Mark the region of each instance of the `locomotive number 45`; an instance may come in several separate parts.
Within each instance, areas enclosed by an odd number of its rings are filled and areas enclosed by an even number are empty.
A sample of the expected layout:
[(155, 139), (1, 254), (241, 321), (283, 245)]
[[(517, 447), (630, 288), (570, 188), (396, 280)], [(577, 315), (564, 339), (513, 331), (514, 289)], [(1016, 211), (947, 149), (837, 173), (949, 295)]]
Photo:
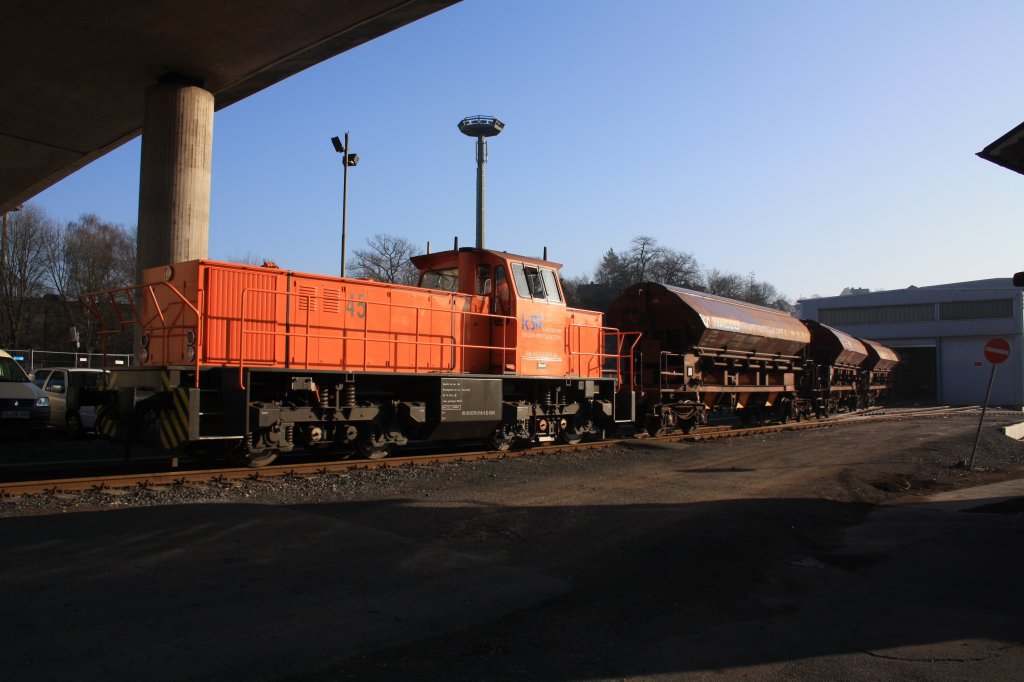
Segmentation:
[(356, 294), (351, 294), (346, 304), (346, 312), (351, 317), (365, 318), (366, 312), (366, 304), (363, 300), (366, 294), (360, 293), (357, 301)]

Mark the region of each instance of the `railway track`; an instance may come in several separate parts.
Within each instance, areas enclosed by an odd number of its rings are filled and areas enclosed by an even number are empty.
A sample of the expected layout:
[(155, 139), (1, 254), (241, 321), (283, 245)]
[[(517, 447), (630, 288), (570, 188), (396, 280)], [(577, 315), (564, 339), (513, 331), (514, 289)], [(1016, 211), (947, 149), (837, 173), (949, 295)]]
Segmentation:
[[(285, 463), (256, 469), (247, 467), (209, 468), (187, 470), (177, 469), (111, 475), (102, 473), (69, 478), (0, 482), (0, 498), (37, 494), (58, 494), (131, 488), (144, 488), (201, 483), (264, 479), (287, 476), (305, 476), (364, 469), (427, 465), (440, 463), (491, 460), (521, 456), (531, 456), (568, 450), (582, 450), (614, 446), (626, 442), (634, 442), (639, 438), (617, 438), (571, 445), (553, 445), (506, 451), (472, 451), (387, 457), (383, 459), (357, 459)], [(876, 408), (809, 421), (755, 426), (709, 426), (690, 434), (679, 433), (656, 437), (643, 437), (638, 439), (655, 442), (698, 442), (726, 438), (733, 438), (788, 431), (825, 428), (869, 421), (875, 422), (976, 411), (977, 407), (937, 407), (933, 408)]]

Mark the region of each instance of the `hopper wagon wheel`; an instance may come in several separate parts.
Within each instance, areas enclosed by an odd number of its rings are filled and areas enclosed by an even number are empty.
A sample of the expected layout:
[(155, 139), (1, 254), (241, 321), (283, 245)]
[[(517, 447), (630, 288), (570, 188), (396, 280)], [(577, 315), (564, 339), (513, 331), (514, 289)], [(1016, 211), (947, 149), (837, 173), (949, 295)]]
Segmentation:
[(660, 415), (649, 415), (645, 421), (645, 427), (648, 434), (652, 437), (657, 437), (665, 435), (666, 431), (662, 424), (662, 420)]
[(793, 413), (793, 407), (792, 402), (788, 399), (783, 399), (780, 405), (778, 421), (782, 424), (788, 423)]
[(484, 442), (489, 449), (501, 452), (510, 450), (513, 439), (502, 427), (498, 427)]
[(692, 403), (687, 403), (675, 411), (675, 420), (680, 430), (685, 434), (689, 434), (693, 432), (700, 418), (700, 414), (697, 406)]

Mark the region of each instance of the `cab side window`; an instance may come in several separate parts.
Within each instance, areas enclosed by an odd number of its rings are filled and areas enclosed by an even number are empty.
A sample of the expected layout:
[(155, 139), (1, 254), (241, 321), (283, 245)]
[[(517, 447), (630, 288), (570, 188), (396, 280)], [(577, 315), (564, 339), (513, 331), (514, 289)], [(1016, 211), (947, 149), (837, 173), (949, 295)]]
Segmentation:
[(492, 286), (491, 277), (491, 267), (488, 265), (480, 265), (477, 267), (476, 290), (477, 295), (490, 295)]
[(530, 298), (558, 303), (562, 302), (562, 299), (555, 272), (551, 269), (515, 263), (512, 266), (518, 292), (521, 297)]
[(494, 271), (494, 283), (493, 312), (498, 315), (509, 315), (511, 312), (511, 293), (504, 265), (498, 265)]
[(546, 268), (541, 268), (540, 273), (544, 282), (546, 297), (548, 301), (559, 303), (562, 299), (560, 293), (556, 275), (554, 271)]

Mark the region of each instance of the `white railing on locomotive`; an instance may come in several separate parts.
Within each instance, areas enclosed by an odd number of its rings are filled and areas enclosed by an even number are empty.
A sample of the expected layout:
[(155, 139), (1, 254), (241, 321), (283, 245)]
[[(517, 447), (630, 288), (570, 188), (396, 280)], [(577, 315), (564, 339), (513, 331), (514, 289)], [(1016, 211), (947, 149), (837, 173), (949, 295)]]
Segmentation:
[[(450, 293), (446, 298), (449, 308), (421, 308), (416, 306), (377, 301), (358, 301), (364, 314), (355, 316), (363, 321), (360, 328), (318, 326), (341, 334), (310, 333), (311, 323), (307, 315), (304, 334), (288, 329), (246, 329), (246, 294), (253, 293), (303, 297), (308, 305), (321, 297), (314, 294), (250, 288), (243, 289), (238, 347), (239, 387), (244, 388), (244, 370), (246, 366), (275, 366), (277, 359), (263, 360), (245, 358), (244, 335), (284, 336), (305, 339), (303, 369), (310, 368), (309, 339), (342, 341), (342, 355), (338, 363), (312, 362), (313, 367), (346, 367), (348, 343), (362, 343), (362, 370), (387, 369), (391, 371), (439, 369), (453, 371), (456, 366), (456, 352), (461, 352), (463, 367), (466, 361), (465, 352), (469, 350), (501, 351), (505, 359), (516, 347), (507, 345), (508, 334), (516, 320), (510, 316), (456, 309), (455, 303), (460, 295)], [(479, 317), (502, 322), (504, 346), (457, 343), (455, 339), (455, 316), (462, 316), (463, 339), (468, 331), (469, 317)], [(382, 308), (392, 311), (399, 308), (415, 312), (416, 325), (413, 331), (370, 331), (370, 310), (376, 311)], [(421, 313), (448, 313), (450, 317), (450, 333), (446, 336), (421, 334), (420, 327)], [(419, 349), (425, 347), (437, 347), (450, 350), (450, 362), (446, 367), (436, 368), (421, 366)], [(393, 347), (395, 365), (368, 365), (369, 344), (380, 344)], [(397, 347), (410, 344), (416, 348), (412, 365), (398, 365)], [(410, 339), (393, 338), (383, 339), (368, 338), (371, 333), (401, 334), (414, 337)], [(350, 337), (348, 331), (363, 333), (363, 337)], [(426, 336), (441, 340), (429, 342), (421, 340)], [(388, 327), (394, 318), (388, 314)]]

